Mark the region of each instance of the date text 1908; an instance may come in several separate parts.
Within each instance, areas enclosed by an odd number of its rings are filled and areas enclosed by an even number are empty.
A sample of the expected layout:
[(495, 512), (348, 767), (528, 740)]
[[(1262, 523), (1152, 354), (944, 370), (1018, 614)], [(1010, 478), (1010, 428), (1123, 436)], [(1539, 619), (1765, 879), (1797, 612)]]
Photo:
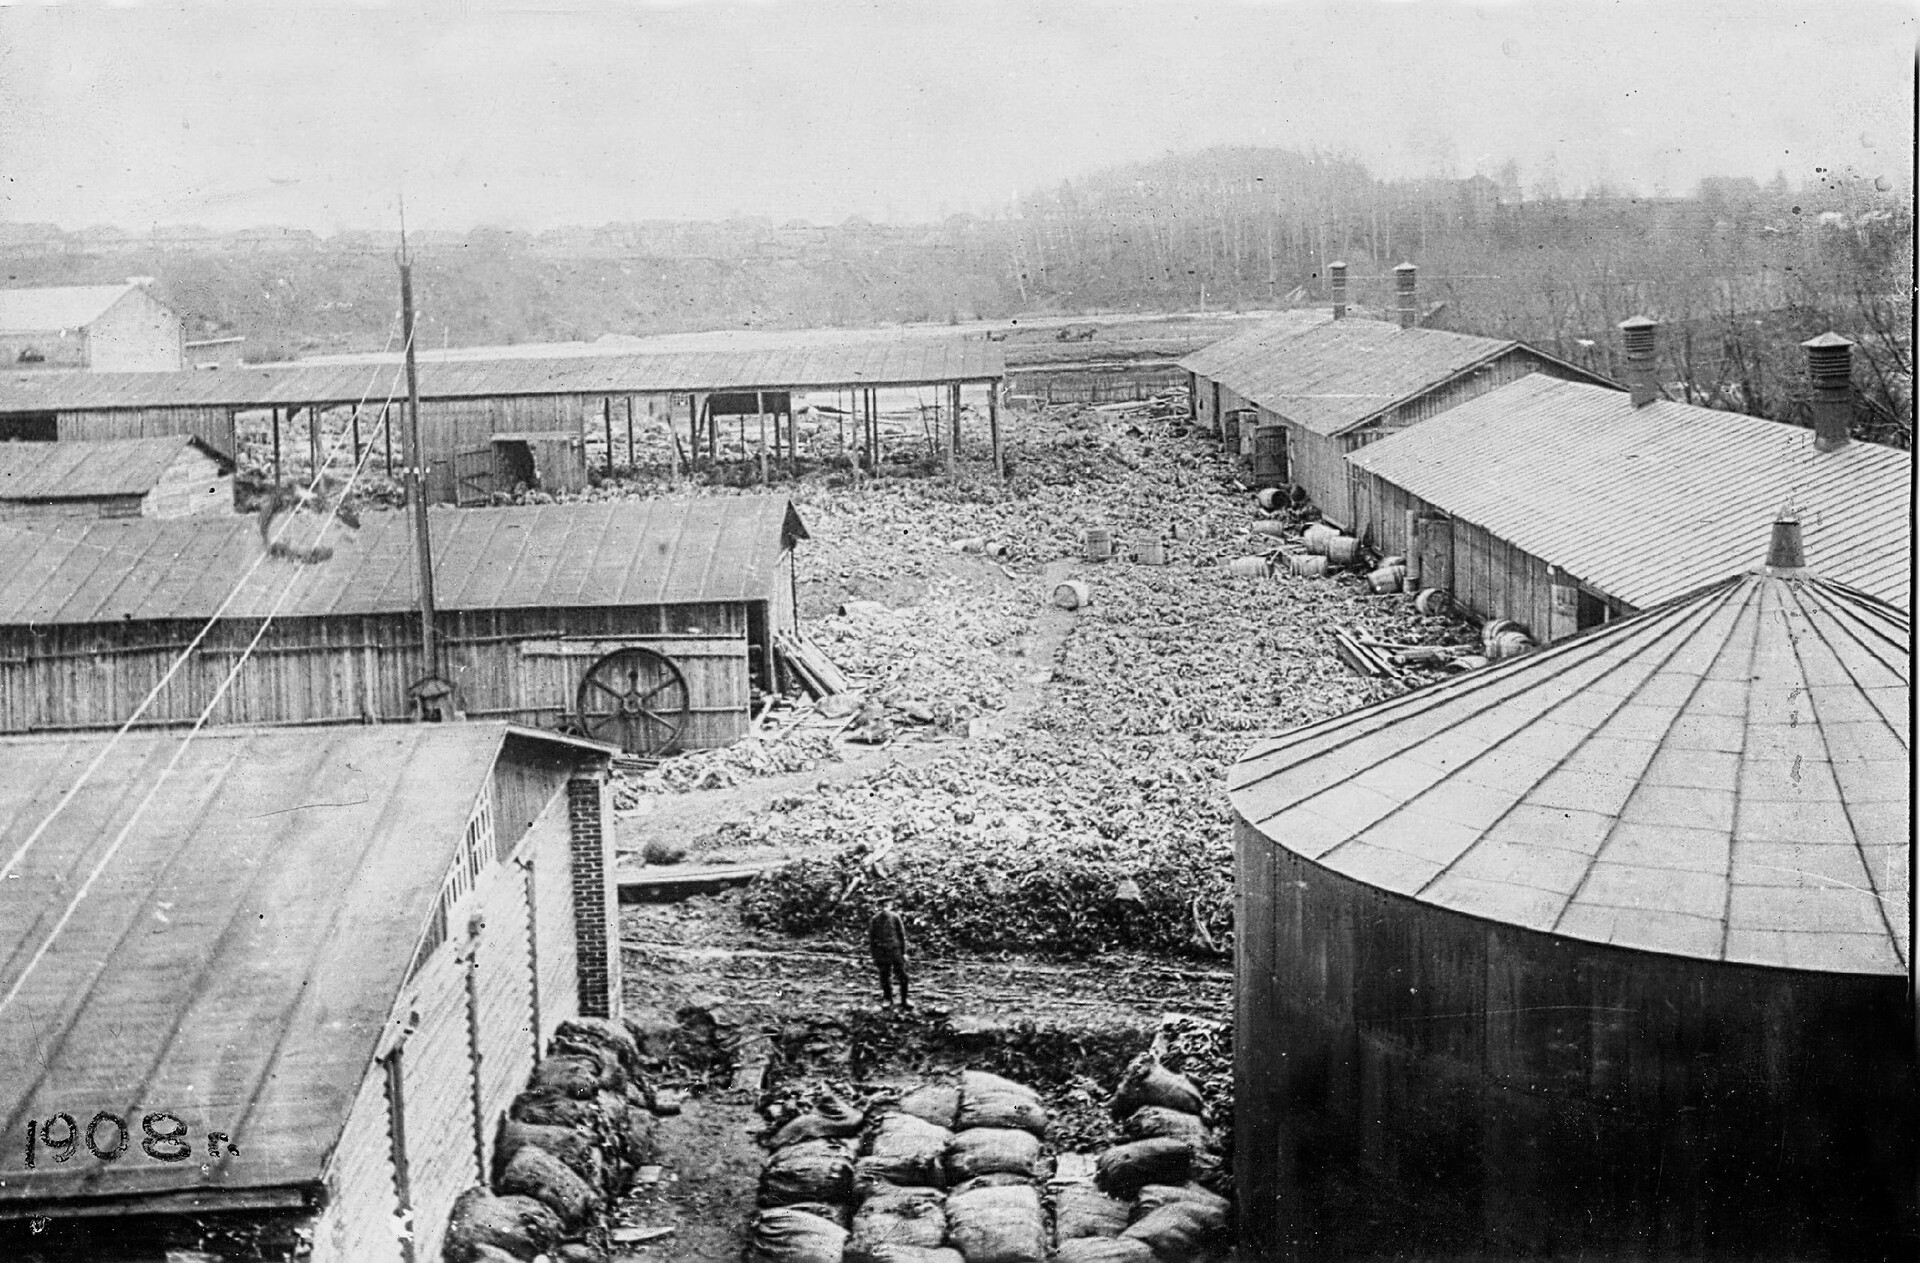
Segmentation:
[[(71, 1114), (58, 1113), (43, 1121), (28, 1119), (24, 1162), (29, 1169), (35, 1168), (42, 1146), (59, 1164), (74, 1158), (83, 1140), (87, 1150), (100, 1161), (115, 1161), (128, 1152), (134, 1136), (126, 1118), (101, 1110), (83, 1130)], [(143, 1137), (139, 1146), (148, 1157), (163, 1162), (179, 1162), (189, 1160), (195, 1152), (185, 1122), (169, 1112), (147, 1113), (139, 1123)], [(207, 1157), (219, 1158), (223, 1144), (228, 1155), (238, 1155), (240, 1151), (225, 1132), (206, 1132)]]

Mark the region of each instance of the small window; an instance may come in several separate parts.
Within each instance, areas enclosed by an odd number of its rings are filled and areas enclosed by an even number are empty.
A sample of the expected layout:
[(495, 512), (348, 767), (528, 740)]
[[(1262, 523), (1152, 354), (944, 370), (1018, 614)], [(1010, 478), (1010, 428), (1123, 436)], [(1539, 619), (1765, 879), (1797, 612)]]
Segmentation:
[(29, 346), (20, 350), (17, 356), (17, 362), (25, 364), (44, 363), (46, 359), (46, 354), (37, 348)]

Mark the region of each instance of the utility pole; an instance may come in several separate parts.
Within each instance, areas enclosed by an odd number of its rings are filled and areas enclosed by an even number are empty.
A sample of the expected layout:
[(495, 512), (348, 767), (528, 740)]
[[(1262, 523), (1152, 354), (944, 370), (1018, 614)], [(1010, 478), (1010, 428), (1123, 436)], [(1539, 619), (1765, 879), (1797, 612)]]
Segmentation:
[(419, 424), (419, 394), (414, 342), (415, 318), (411, 279), (411, 261), (407, 251), (403, 228), (400, 268), (405, 365), (408, 393), (407, 423), (404, 434), (405, 483), (417, 560), (424, 674), (441, 676), (431, 556), (431, 535), (425, 495), (425, 474)]

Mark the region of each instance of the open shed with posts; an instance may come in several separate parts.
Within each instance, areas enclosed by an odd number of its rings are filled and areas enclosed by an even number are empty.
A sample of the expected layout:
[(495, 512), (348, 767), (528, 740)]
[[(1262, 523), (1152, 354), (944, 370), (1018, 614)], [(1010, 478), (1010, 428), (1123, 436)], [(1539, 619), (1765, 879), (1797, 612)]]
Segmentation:
[[(1637, 395), (1535, 374), (1352, 455), (1354, 530), (1382, 554), (1403, 554), (1418, 585), (1448, 592), (1458, 607), (1484, 620), (1511, 619), (1543, 644), (1711, 583), (1765, 544), (1765, 522), (1789, 503), (1804, 523), (1808, 558), (1823, 575), (1909, 609), (1913, 537), (1910, 453), (1846, 438), (1843, 416), (1830, 443), (1816, 430), (1664, 400), (1650, 388)], [(1850, 410), (1843, 385), (1838, 410)]]
[(1252, 1257), (1913, 1257), (1916, 1249), (1916, 1068), (1911, 990), (1910, 621), (1904, 612), (1805, 570), (1788, 524), (1764, 567), (1545, 649), (1256, 744), (1229, 773), (1236, 851), (1235, 1172), (1244, 1245)]
[(1349, 528), (1356, 512), (1349, 493), (1348, 454), (1529, 374), (1540, 372), (1604, 386), (1612, 383), (1518, 342), (1417, 327), (1410, 268), (1404, 269), (1400, 322), (1339, 317), (1280, 324), (1214, 345), (1181, 362), (1193, 375), (1196, 408), (1213, 408), (1225, 441), (1255, 458), (1255, 476), (1267, 484), (1298, 486), (1328, 521)]
[[(731, 350), (422, 361), (418, 366), (421, 444), (428, 499), (434, 503), (483, 504), (520, 486), (562, 495), (588, 486), (588, 441), (603, 443), (609, 469), (620, 437), (631, 455), (635, 427), (655, 424), (645, 402), (663, 399), (674, 462), (714, 459), (722, 418), (756, 417), (755, 436), (770, 460), (794, 454), (792, 394), (806, 391), (849, 392), (870, 432), (876, 424), (878, 390), (929, 386), (946, 394), (956, 434), (964, 387), (984, 387), (996, 463), (1001, 457), (998, 398), (1005, 370), (1001, 348), (982, 339), (905, 338)], [(290, 464), (310, 470), (322, 461), (330, 429), (347, 432), (355, 460), (372, 446), (374, 466), (390, 472), (405, 459), (402, 423), (407, 391), (401, 366), (383, 362), (285, 366), (190, 373), (12, 372), (0, 376), (0, 438), (63, 440), (192, 434), (227, 456), (239, 454), (241, 413), (263, 414), (268, 450), (261, 460), (278, 483)], [(679, 419), (686, 423), (686, 445), (677, 438)]]
[(0, 520), (28, 517), (139, 517), (172, 518), (234, 512), (233, 461), (189, 434), (153, 438), (88, 442), (0, 443)]
[(0, 738), (0, 1058), (0, 1114), (13, 1141), (0, 1150), (0, 1257), (202, 1257), (297, 1258), (353, 1263), (438, 1259), (449, 1210), (463, 1189), (486, 1181), (498, 1124), (559, 1023), (577, 1016), (618, 1016), (620, 977), (607, 746), (493, 723), (291, 729)]
[[(755, 697), (774, 691), (782, 641), (798, 642), (792, 548), (806, 531), (785, 496), (716, 496), (428, 512), (440, 647), (437, 665), (424, 659), (415, 549), (406, 514), (381, 512), (327, 533), (327, 559), (299, 544), (293, 557), (265, 555), (260, 524), (253, 518), (7, 523), (10, 547), (0, 551), (0, 730), (20, 732), (192, 723), (215, 697), (228, 670), (270, 617), (259, 645), (210, 713), (216, 725), (405, 721), (431, 709), (534, 726), (567, 727), (647, 755), (726, 745), (748, 732)], [(170, 680), (166, 672), (210, 618), (215, 626)], [(294, 516), (288, 541), (312, 529), (305, 513)]]

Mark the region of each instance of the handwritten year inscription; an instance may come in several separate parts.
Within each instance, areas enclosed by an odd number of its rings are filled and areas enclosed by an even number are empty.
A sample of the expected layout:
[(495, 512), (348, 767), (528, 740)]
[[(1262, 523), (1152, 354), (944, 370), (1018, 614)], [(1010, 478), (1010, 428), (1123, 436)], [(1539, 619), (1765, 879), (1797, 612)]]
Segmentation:
[[(72, 1115), (62, 1112), (43, 1120), (28, 1119), (25, 1154), (26, 1168), (36, 1168), (42, 1147), (59, 1164), (75, 1157), (82, 1143), (97, 1160), (111, 1162), (127, 1154), (134, 1136), (127, 1120), (108, 1111), (100, 1111), (83, 1130)], [(194, 1149), (185, 1122), (169, 1112), (148, 1113), (141, 1119), (141, 1150), (151, 1159), (164, 1162), (181, 1162), (193, 1157)], [(225, 1132), (206, 1132), (207, 1157), (219, 1158), (223, 1144), (228, 1155), (238, 1155), (240, 1151)]]

